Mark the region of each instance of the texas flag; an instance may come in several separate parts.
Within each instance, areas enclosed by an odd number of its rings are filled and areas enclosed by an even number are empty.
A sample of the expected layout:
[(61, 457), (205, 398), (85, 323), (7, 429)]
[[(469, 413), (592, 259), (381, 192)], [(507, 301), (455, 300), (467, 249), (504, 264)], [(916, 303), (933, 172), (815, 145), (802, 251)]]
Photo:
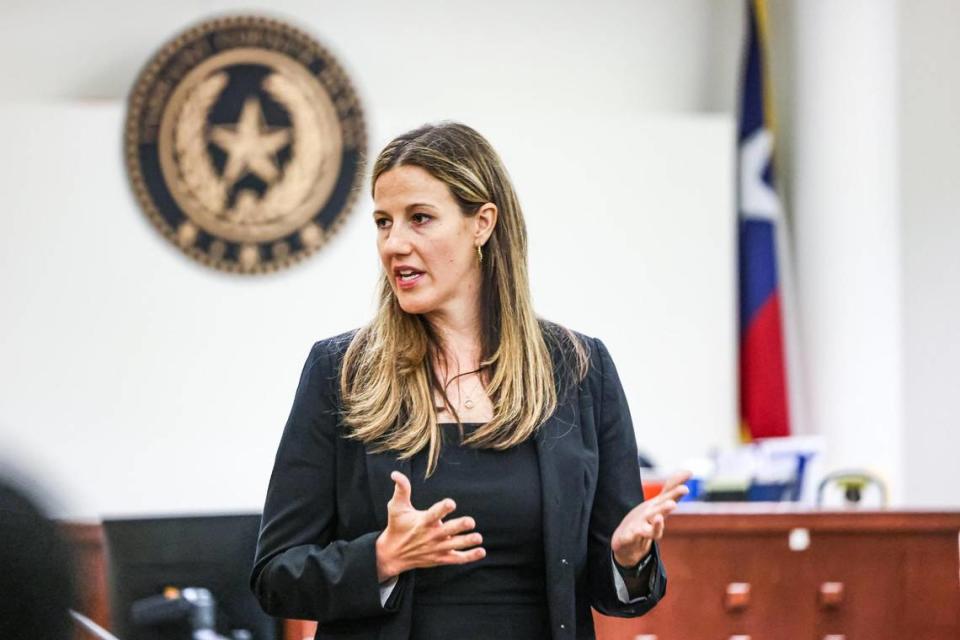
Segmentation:
[(775, 188), (773, 159), (774, 139), (770, 93), (766, 73), (764, 54), (766, 43), (766, 9), (763, 0), (748, 0), (747, 33), (742, 84), (742, 100), (739, 124), (738, 210), (739, 240), (739, 257), (740, 409), (742, 437), (746, 440), (790, 434), (784, 330), (782, 315), (782, 283), (778, 271), (779, 237), (783, 238), (783, 211)]

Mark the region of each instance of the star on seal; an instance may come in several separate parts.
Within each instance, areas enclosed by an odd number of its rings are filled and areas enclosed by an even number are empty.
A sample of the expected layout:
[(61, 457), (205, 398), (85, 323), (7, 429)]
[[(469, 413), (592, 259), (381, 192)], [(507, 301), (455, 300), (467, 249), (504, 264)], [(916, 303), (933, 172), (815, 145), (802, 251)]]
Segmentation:
[(265, 182), (271, 185), (280, 173), (274, 154), (291, 142), (291, 130), (287, 127), (266, 127), (260, 102), (256, 97), (248, 97), (245, 101), (239, 122), (235, 125), (218, 125), (211, 130), (211, 140), (228, 153), (228, 158), (223, 177), (229, 187), (236, 183), (237, 179), (247, 171), (253, 172)]

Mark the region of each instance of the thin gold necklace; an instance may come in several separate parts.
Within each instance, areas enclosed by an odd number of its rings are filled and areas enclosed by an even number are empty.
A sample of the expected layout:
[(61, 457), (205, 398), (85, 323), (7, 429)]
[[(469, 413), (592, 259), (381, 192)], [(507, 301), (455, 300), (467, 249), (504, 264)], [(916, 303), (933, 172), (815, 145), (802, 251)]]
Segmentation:
[[(464, 407), (469, 410), (474, 407), (474, 403), (472, 397), (468, 394), (463, 402)], [(458, 393), (462, 399), (463, 398), (463, 394), (458, 383)]]
[(458, 374), (449, 380), (444, 386), (444, 390), (445, 392), (450, 383), (457, 379), (458, 393), (458, 397), (462, 402), (464, 407), (469, 410), (474, 407), (474, 402), (471, 396), (467, 395), (465, 400), (459, 381), (459, 378), (463, 376), (475, 373), (479, 373), (484, 367), (477, 368), (479, 369)]

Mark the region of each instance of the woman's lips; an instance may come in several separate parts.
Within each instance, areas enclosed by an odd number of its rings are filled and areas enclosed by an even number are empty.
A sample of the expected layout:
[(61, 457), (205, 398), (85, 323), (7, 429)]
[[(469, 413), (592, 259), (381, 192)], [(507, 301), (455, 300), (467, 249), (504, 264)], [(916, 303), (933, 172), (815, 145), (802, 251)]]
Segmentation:
[(422, 278), (426, 274), (422, 273), (417, 273), (411, 277), (407, 278), (403, 278), (402, 276), (396, 276), (397, 286), (402, 289), (409, 289), (414, 287)]

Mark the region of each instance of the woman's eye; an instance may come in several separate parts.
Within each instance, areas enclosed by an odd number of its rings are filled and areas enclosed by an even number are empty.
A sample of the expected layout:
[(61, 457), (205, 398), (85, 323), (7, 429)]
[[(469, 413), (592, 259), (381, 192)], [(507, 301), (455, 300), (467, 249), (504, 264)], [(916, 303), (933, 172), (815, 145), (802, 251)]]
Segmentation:
[(385, 228), (387, 223), (390, 221), (386, 218), (378, 218), (380, 219), (375, 219), (375, 225), (379, 228)]
[(420, 224), (424, 223), (431, 219), (431, 216), (423, 213), (416, 213), (412, 215), (412, 219)]

